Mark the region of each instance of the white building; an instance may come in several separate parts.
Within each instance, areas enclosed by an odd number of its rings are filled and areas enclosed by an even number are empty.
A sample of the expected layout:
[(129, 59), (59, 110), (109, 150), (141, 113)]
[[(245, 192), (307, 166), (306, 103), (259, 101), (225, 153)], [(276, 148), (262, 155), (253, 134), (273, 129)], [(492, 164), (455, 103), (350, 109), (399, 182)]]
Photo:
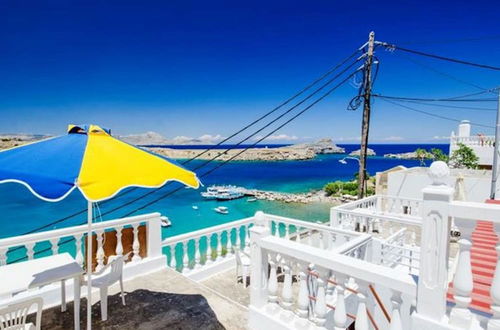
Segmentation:
[(471, 135), (471, 123), (467, 120), (463, 120), (458, 127), (458, 135), (451, 131), (450, 144), (450, 158), (453, 152), (453, 151), (457, 149), (459, 144), (463, 144), (473, 149), (475, 153), (479, 158), (479, 162), (480, 168), (491, 169), (493, 162), (493, 154), (495, 137), (485, 135), (478, 131), (475, 135)]

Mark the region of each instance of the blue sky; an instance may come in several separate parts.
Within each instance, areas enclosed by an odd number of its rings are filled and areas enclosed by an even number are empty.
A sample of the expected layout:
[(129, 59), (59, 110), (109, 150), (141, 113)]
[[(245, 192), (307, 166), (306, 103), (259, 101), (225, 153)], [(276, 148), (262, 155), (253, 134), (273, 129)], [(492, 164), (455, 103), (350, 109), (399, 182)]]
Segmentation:
[[(133, 134), (154, 131), (171, 138), (177, 136), (228, 135), (276, 105), (348, 55), (365, 41), (370, 30), (375, 30), (377, 40), (391, 42), (415, 49), (492, 65), (500, 65), (500, 33), (497, 12), (490, 1), (396, 1), (392, 2), (342, 1), (250, 1), (121, 1), (1, 1), (0, 6), (0, 40), (2, 52), (0, 59), (0, 133), (24, 133), (63, 134), (67, 123), (96, 123), (112, 128), (116, 134)], [(469, 83), (489, 88), (500, 84), (500, 73), (396, 53), (390, 53), (380, 49), (377, 54), (380, 60), (380, 71), (374, 90), (382, 94), (421, 97), (443, 97), (479, 91)], [(346, 105), (357, 91), (349, 83), (302, 117), (278, 132), (275, 142), (310, 139), (328, 136), (339, 142), (356, 142), (359, 136), (361, 111), (346, 111)], [(371, 142), (440, 142), (437, 138), (448, 135), (457, 124), (405, 110), (377, 99), (374, 105), (371, 132)], [(482, 124), (494, 125), (495, 112), (448, 109), (408, 104), (416, 108), (459, 119), (469, 119)], [(465, 81), (459, 82), (411, 62), (409, 56), (420, 63)], [(479, 128), (475, 132), (492, 133), (493, 129)], [(495, 109), (495, 102), (479, 105)], [(456, 41), (469, 38), (481, 40)]]

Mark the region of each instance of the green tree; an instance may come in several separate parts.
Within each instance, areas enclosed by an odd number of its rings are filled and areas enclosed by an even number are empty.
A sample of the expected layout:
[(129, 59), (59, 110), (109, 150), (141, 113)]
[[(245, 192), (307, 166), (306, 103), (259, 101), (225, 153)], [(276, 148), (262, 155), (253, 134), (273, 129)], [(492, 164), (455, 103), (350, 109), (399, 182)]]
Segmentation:
[(454, 168), (458, 168), (477, 169), (479, 160), (478, 156), (474, 153), (473, 149), (461, 143), (458, 145), (458, 149), (454, 150), (450, 159), (450, 166)]
[(448, 162), (449, 158), (446, 154), (444, 154), (442, 150), (437, 148), (432, 148), (430, 151), (434, 159), (434, 160)]
[(428, 159), (428, 153), (425, 149), (421, 148), (417, 148), (415, 151), (416, 156), (420, 161), (420, 166), (425, 166), (425, 163), (424, 161), (427, 157)]

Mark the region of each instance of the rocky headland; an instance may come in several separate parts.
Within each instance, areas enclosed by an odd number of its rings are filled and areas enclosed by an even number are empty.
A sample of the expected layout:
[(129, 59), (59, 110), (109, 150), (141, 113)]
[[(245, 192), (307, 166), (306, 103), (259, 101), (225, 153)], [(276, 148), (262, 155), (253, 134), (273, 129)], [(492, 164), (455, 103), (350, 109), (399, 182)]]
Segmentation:
[[(376, 154), (374, 150), (369, 148), (367, 148), (367, 156), (376, 156)], [(353, 151), (348, 155), (351, 156), (360, 156), (360, 149)]]

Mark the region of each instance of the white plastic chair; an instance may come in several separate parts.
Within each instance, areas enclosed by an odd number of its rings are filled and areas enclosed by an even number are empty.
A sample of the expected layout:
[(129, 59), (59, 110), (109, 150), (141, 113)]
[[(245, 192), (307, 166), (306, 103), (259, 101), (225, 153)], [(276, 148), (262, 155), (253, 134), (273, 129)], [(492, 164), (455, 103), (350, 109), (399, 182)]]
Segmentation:
[(247, 280), (249, 276), (250, 272), (251, 260), (249, 256), (243, 252), (238, 248), (235, 248), (236, 270), (236, 279), (238, 283), (238, 279), (240, 275), (241, 276), (245, 289), (247, 286)]
[[(100, 271), (92, 275), (91, 287), (99, 288), (100, 292), (101, 312), (101, 317), (102, 321), (107, 321), (107, 311), (108, 289), (110, 286), (119, 281), (122, 301), (122, 304), (125, 305), (125, 300), (123, 282), (123, 269), (124, 261), (128, 258), (128, 254), (124, 256), (110, 256), (108, 259), (108, 264)], [(88, 285), (87, 279), (82, 280), (82, 285)]]
[[(43, 300), (40, 296), (28, 299), (19, 301), (0, 307), (0, 330), (40, 330), (41, 326), (41, 320), (43, 304)], [(25, 322), (28, 315), (33, 309), (35, 306), (36, 314), (36, 324)]]

